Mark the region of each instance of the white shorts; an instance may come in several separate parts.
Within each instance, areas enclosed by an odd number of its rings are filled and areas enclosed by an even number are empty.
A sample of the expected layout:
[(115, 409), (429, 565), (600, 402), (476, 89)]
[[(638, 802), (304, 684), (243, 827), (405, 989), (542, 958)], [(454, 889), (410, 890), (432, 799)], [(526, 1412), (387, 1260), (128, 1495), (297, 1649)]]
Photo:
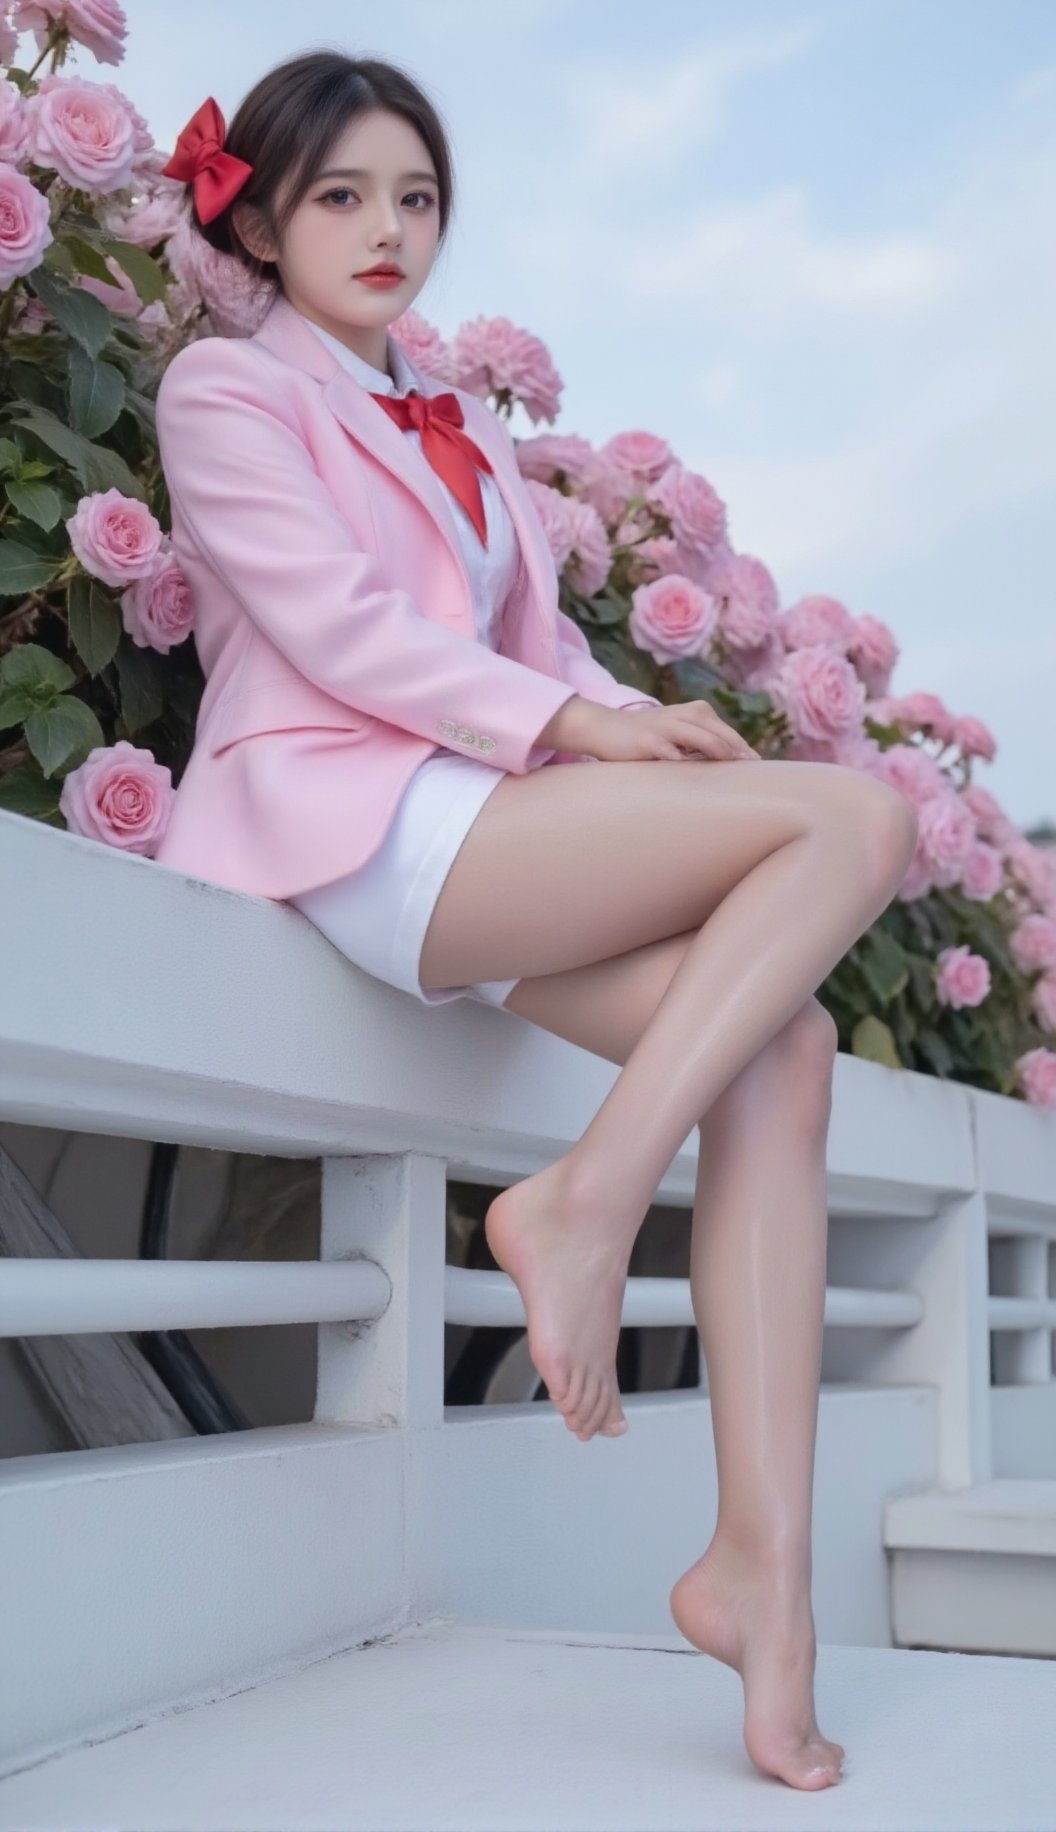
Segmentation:
[(520, 977), (467, 985), (425, 989), (419, 981), (420, 951), (433, 908), (449, 869), (482, 805), (507, 772), (454, 752), (440, 751), (428, 757), (411, 778), (381, 845), (363, 866), (344, 876), (288, 899), (349, 959), (374, 976), (432, 1005), (466, 996), (500, 1007)]

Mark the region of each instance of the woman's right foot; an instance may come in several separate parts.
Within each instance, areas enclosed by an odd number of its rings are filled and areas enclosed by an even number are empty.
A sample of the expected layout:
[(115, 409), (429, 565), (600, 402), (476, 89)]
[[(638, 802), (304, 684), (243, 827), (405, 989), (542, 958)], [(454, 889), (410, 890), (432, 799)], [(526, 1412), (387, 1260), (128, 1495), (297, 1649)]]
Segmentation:
[(594, 1435), (620, 1436), (628, 1429), (616, 1382), (615, 1363), (632, 1236), (624, 1218), (613, 1218), (611, 1206), (576, 1192), (561, 1160), (500, 1192), (489, 1206), (483, 1228), (494, 1259), (515, 1283), (526, 1309), (530, 1357), (569, 1428), (584, 1442)]
[(741, 1673), (745, 1698), (744, 1741), (750, 1757), (758, 1768), (799, 1789), (818, 1790), (840, 1781), (844, 1747), (821, 1736), (815, 1715), (813, 1693), (816, 1641), (808, 1587), (773, 1565), (754, 1564), (714, 1539), (702, 1557), (678, 1579), (670, 1594), (671, 1615), (682, 1634), (693, 1644)]

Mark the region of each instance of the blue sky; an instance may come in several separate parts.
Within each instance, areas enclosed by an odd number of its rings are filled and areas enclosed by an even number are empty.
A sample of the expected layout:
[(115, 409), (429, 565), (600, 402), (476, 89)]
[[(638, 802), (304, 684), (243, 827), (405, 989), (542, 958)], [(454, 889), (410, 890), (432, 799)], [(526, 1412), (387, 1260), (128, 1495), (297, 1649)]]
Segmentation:
[(767, 562), (785, 605), (806, 592), (827, 592), (890, 623), (902, 648), (893, 691), (929, 689), (993, 727), (999, 757), (975, 773), (1023, 827), (1056, 816), (1056, 599), (1051, 562), (1056, 466), (1056, 0), (735, 0), (509, 0), (361, 0), (296, 8), (271, 0), (125, 0), (130, 29), (124, 63), (110, 69), (79, 53), (76, 68), (126, 89), (165, 148), (209, 92), (229, 120), (247, 88), (284, 57), (323, 46), (400, 62), (432, 95), (452, 136), (460, 196), (448, 246), (414, 305), (446, 335), (475, 314), (504, 314), (546, 340), (565, 384), (557, 429), (597, 440), (638, 425), (668, 437), (681, 460), (704, 473), (726, 503), (733, 546)]

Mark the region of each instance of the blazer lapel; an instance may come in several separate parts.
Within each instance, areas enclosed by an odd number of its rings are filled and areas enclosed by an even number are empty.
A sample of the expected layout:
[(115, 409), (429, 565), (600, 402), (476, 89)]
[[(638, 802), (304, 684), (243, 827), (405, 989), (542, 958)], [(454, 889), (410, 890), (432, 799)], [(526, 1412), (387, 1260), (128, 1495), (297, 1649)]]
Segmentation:
[[(464, 582), (470, 631), (474, 628), (472, 590), (458, 532), (445, 492), (433, 468), (406, 435), (315, 334), (280, 292), (253, 336), (283, 360), (307, 371), (322, 383), (325, 401), (347, 432), (393, 474), (424, 506), (452, 553)], [(537, 518), (526, 515), (523, 505), (523, 480), (490, 409), (481, 404), (481, 412), (465, 416), (465, 430), (489, 459), (497, 486), (516, 530), (534, 601), (540, 610), (556, 600), (556, 571), (545, 533)], [(403, 353), (422, 395), (432, 396), (450, 391), (450, 385), (424, 372)], [(549, 630), (551, 621), (542, 611)]]

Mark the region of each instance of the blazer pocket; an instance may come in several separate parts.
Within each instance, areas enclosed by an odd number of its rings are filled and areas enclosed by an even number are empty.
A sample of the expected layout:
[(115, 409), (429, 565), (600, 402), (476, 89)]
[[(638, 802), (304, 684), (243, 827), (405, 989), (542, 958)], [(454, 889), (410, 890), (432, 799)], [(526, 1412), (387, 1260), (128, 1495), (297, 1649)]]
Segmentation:
[(327, 728), (346, 732), (350, 736), (364, 735), (375, 722), (372, 716), (335, 699), (310, 683), (285, 680), (244, 690), (218, 702), (198, 739), (214, 757), (240, 739), (269, 732), (307, 728)]

